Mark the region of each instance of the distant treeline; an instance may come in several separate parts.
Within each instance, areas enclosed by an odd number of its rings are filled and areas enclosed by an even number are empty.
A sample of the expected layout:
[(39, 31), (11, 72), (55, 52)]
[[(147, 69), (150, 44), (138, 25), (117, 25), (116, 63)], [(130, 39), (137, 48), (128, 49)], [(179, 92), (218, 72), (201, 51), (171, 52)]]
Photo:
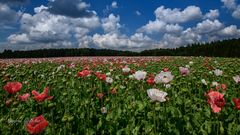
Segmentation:
[(69, 49), (43, 49), (39, 50), (21, 51), (4, 50), (4, 52), (0, 54), (0, 58), (29, 58), (50, 57), (57, 57), (78, 56), (204, 56), (225, 57), (240, 57), (240, 38), (238, 39), (232, 39), (228, 40), (218, 41), (202, 44), (198, 43), (189, 45), (187, 47), (183, 47), (172, 49), (160, 49), (146, 50), (141, 52), (121, 51), (105, 49), (93, 49), (89, 48)]

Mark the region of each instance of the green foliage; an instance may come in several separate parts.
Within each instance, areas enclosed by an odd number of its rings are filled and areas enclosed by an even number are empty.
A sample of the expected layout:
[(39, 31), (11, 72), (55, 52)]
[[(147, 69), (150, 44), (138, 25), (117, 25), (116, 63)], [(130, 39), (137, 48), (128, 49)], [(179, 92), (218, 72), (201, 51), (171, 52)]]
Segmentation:
[[(49, 124), (42, 134), (145, 134), (187, 134), (202, 134), (206, 135), (210, 134), (219, 135), (240, 133), (240, 113), (235, 107), (231, 100), (235, 97), (239, 97), (239, 90), (240, 86), (235, 83), (231, 76), (239, 74), (240, 60), (231, 58), (212, 58), (208, 60), (209, 64), (215, 68), (220, 68), (224, 71), (223, 76), (216, 76), (210, 73), (208, 68), (203, 65), (207, 58), (199, 57), (170, 57), (159, 61), (144, 61), (139, 65), (140, 61), (132, 62), (128, 64), (131, 69), (140, 70), (144, 69), (149, 74), (158, 74), (163, 68), (168, 67), (174, 75), (170, 88), (165, 88), (163, 84), (155, 84), (151, 86), (144, 81), (138, 81), (123, 74), (121, 69), (115, 60), (112, 64), (106, 63), (99, 64), (95, 67), (89, 67), (95, 72), (100, 70), (104, 73), (111, 72), (111, 76), (114, 80), (113, 84), (108, 84), (98, 79), (93, 75), (81, 78), (77, 76), (77, 72), (82, 70), (84, 65), (81, 63), (76, 64), (76, 68), (69, 68), (66, 66), (58, 70), (60, 64), (68, 65), (64, 62), (59, 64), (46, 62), (26, 65), (24, 64), (18, 66), (12, 65), (0, 69), (0, 134), (27, 134), (26, 127), (26, 122), (32, 118), (43, 114)], [(227, 84), (227, 89), (224, 97), (227, 103), (221, 112), (217, 114), (213, 113), (204, 95), (211, 87), (211, 81)], [(49, 95), (54, 96), (53, 100), (46, 100), (40, 103), (36, 102), (32, 97), (26, 102), (19, 102), (18, 96), (35, 90), (42, 92), (47, 85), (49, 88)], [(148, 88), (156, 88), (168, 93), (169, 100), (160, 103), (151, 101), (147, 94)], [(6, 83), (11, 81), (18, 81), (24, 84), (22, 88), (16, 95), (10, 95), (2, 89)], [(182, 76), (179, 72), (178, 67), (187, 65), (189, 61), (193, 61), (194, 65), (190, 65), (190, 74), (187, 76)], [(6, 106), (5, 101), (11, 98), (13, 102), (10, 106)], [(104, 93), (103, 99), (99, 100), (96, 95), (101, 92)], [(112, 95), (109, 91), (113, 88), (117, 88), (117, 93)], [(201, 83), (201, 79), (205, 79), (208, 83), (207, 87)], [(102, 113), (102, 107), (106, 107), (107, 113)]]

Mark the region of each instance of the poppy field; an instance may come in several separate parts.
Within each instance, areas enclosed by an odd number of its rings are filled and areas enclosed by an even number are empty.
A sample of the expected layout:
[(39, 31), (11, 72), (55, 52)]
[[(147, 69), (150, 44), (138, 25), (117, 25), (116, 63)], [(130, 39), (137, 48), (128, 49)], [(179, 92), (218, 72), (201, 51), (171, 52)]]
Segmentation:
[(0, 135), (7, 135), (43, 134), (47, 135), (56, 134), (85, 134), (89, 135), (100, 134), (148, 134), (152, 135), (159, 134), (196, 134), (211, 135), (240, 134), (240, 58), (184, 57), (68, 57), (64, 58), (21, 59), (0, 59)]

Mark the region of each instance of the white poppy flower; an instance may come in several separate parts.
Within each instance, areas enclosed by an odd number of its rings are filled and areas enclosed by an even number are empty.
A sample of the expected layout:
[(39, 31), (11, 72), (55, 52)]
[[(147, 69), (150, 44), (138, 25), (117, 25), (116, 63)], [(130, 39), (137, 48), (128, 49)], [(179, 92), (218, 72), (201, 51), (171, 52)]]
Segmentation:
[(165, 88), (170, 88), (171, 86), (171, 84), (164, 84)]
[(147, 72), (143, 71), (138, 71), (134, 73), (133, 76), (135, 79), (140, 80), (144, 80), (147, 74)]
[(214, 73), (216, 76), (221, 76), (223, 73), (223, 71), (218, 69), (216, 69), (215, 68)]
[(172, 72), (166, 71), (168, 72), (162, 72), (157, 75), (156, 75), (154, 79), (155, 83), (166, 83), (164, 84), (168, 83), (173, 80), (173, 76), (174, 77), (171, 73)]
[(191, 61), (188, 63), (191, 65), (193, 65), (193, 62)]
[(240, 76), (238, 75), (237, 75), (233, 77), (234, 81), (238, 84), (240, 84)]
[(106, 107), (102, 107), (101, 110), (102, 113), (105, 114), (107, 113), (107, 108)]
[(212, 86), (218, 86), (219, 84), (219, 83), (214, 81), (213, 83), (212, 81)]
[(207, 85), (207, 83), (205, 79), (202, 79), (201, 82), (205, 85)]
[(106, 82), (111, 84), (113, 81), (114, 80), (110, 77), (106, 77)]
[(148, 89), (147, 92), (148, 96), (150, 97), (152, 101), (165, 102), (166, 101), (166, 97), (168, 94), (166, 92), (158, 90), (159, 89)]
[(125, 73), (129, 73), (131, 69), (129, 67), (125, 67), (121, 69), (123, 70), (122, 71)]
[(61, 65), (57, 68), (57, 72), (66, 67), (64, 66), (66, 65)]

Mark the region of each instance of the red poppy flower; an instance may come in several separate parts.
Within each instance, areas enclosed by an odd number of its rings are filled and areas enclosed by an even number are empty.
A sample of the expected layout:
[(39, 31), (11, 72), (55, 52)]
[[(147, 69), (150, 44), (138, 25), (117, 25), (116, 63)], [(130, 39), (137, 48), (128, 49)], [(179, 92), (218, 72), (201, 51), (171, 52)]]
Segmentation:
[(30, 95), (31, 94), (28, 93), (18, 96), (19, 100), (22, 101), (27, 101), (30, 96)]
[(240, 98), (234, 98), (232, 99), (237, 109), (240, 110)]
[(147, 79), (147, 83), (150, 85), (153, 85), (154, 83), (154, 77), (150, 76), (152, 77), (150, 77)]
[(45, 119), (43, 115), (41, 115), (32, 119), (28, 122), (26, 128), (27, 126), (27, 131), (31, 134), (38, 134), (42, 132), (48, 125), (48, 121)]
[(106, 75), (104, 74), (102, 74), (98, 72), (95, 73), (95, 74), (98, 79), (105, 81), (106, 79)]
[(101, 74), (100, 78), (98, 78), (104, 81), (106, 80), (106, 75), (105, 74)]
[(32, 91), (33, 96), (34, 94), (34, 98), (37, 102), (41, 102), (44, 101), (46, 99), (50, 100), (54, 97), (52, 96), (48, 96), (48, 92), (49, 90), (47, 86), (41, 94), (40, 94), (35, 90)]
[(208, 99), (208, 103), (209, 103), (214, 113), (217, 113), (221, 111), (222, 107), (226, 104), (225, 100), (223, 96), (225, 95), (220, 93), (219, 92), (210, 90), (207, 94), (208, 95), (206, 95)]
[(22, 87), (22, 84), (19, 82), (9, 82), (4, 86), (4, 90), (8, 92), (10, 94), (14, 94), (18, 92)]
[(101, 99), (103, 98), (104, 94), (102, 93), (98, 93), (97, 95), (98, 99), (102, 100)]
[(80, 77), (84, 77), (89, 76), (91, 72), (88, 70), (83, 70), (77, 73), (79, 74), (76, 74)]

